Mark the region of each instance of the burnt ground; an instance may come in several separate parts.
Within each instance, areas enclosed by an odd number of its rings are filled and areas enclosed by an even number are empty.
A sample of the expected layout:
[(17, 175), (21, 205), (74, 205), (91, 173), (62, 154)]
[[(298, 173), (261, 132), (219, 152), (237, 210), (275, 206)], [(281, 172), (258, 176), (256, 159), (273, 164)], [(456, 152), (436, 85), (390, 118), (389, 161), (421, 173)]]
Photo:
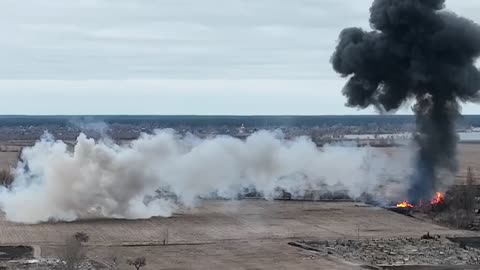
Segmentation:
[(0, 246), (0, 261), (3, 260), (9, 260), (28, 259), (32, 259), (33, 257), (33, 248), (29, 246)]
[[(0, 219), (0, 242), (4, 245), (36, 245), (41, 247), (41, 255), (46, 258), (60, 255), (65, 237), (79, 231), (86, 232), (90, 237), (87, 247), (89, 258), (107, 265), (113, 257), (118, 257), (120, 262), (124, 264), (126, 258), (142, 256), (147, 258), (147, 267), (142, 269), (313, 269), (331, 269), (335, 270), (360, 269), (363, 263), (330, 254), (325, 254), (289, 245), (288, 243), (302, 240), (315, 241), (335, 240), (376, 239), (384, 237), (419, 237), (427, 232), (438, 235), (463, 237), (480, 236), (476, 233), (459, 230), (453, 230), (383, 209), (350, 202), (312, 202), (245, 200), (236, 202), (222, 201), (204, 201), (195, 209), (184, 209), (171, 218), (154, 218), (146, 220), (119, 220), (103, 219), (62, 223), (47, 223), (35, 225), (14, 224)], [(162, 245), (168, 237), (168, 245)], [(124, 269), (131, 268), (124, 265)]]

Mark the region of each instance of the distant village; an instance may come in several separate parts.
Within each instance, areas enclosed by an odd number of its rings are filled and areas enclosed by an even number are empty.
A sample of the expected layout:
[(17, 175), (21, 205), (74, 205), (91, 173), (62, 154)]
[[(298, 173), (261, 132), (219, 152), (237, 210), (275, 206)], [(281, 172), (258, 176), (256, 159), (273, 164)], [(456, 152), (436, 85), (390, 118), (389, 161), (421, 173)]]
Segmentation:
[[(17, 124), (0, 125), (0, 141), (28, 141), (32, 142), (38, 139), (47, 132), (57, 139), (72, 141), (76, 139), (81, 132), (92, 138), (108, 137), (117, 141), (137, 139), (142, 133), (152, 133), (157, 129), (172, 128), (181, 135), (190, 134), (202, 138), (224, 135), (244, 139), (253, 133), (263, 130), (281, 132), (286, 139), (302, 136), (307, 136), (318, 145), (350, 142), (359, 146), (370, 145), (379, 147), (401, 145), (410, 141), (416, 125), (410, 121), (396, 122), (365, 122), (353, 123), (343, 121), (323, 123), (294, 124), (288, 123), (284, 124), (254, 123), (240, 123), (236, 121), (231, 123), (193, 124), (176, 123), (159, 121), (115, 121), (108, 123), (95, 121), (78, 123), (73, 121), (62, 122), (40, 121), (27, 124), (21, 122)], [(480, 128), (469, 125), (459, 125), (458, 131), (465, 133), (469, 138), (469, 134), (480, 135)], [(471, 140), (477, 140), (475, 135)]]
[[(331, 126), (304, 127), (292, 126), (280, 126), (250, 127), (243, 124), (239, 126), (220, 126), (202, 127), (180, 126), (173, 128), (180, 134), (191, 134), (198, 137), (203, 138), (225, 135), (235, 137), (241, 139), (245, 139), (250, 135), (260, 130), (265, 130), (281, 132), (286, 139), (302, 136), (307, 136), (319, 146), (326, 144), (345, 142), (351, 142), (359, 146), (371, 145), (380, 147), (396, 145), (400, 141), (405, 141), (409, 138), (412, 127), (408, 126), (401, 127), (381, 126), (360, 127), (339, 125)], [(130, 140), (138, 138), (143, 133), (152, 133), (157, 129), (164, 129), (170, 127), (159, 124), (119, 124), (115, 123), (101, 128), (80, 127), (71, 125), (63, 126), (54, 125), (16, 126), (0, 127), (0, 141), (28, 141), (30, 145), (41, 137), (46, 131), (56, 139), (60, 139), (66, 141), (74, 141), (80, 133), (85, 133), (88, 137), (95, 138), (107, 137), (117, 140)]]

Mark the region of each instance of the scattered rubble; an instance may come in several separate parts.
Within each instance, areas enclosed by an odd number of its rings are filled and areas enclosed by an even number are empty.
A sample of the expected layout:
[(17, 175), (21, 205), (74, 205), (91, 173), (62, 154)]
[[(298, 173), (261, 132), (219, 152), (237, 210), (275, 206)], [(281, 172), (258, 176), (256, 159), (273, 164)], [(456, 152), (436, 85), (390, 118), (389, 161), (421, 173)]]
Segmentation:
[(362, 240), (358, 241), (350, 240), (320, 241), (302, 241), (298, 243), (317, 250), (322, 251), (326, 254), (333, 254), (344, 258), (348, 260), (357, 261), (374, 265), (473, 265), (480, 265), (480, 250), (451, 242), (448, 239), (436, 237), (429, 237), (428, 239), (410, 238), (393, 238), (370, 240)]
[[(0, 263), (0, 270), (8, 270), (12, 269), (25, 270), (63, 270), (65, 263), (58, 259), (29, 259), (27, 260), (15, 260), (5, 261)], [(95, 267), (95, 262), (87, 260), (79, 266), (78, 270), (95, 270), (100, 268)]]

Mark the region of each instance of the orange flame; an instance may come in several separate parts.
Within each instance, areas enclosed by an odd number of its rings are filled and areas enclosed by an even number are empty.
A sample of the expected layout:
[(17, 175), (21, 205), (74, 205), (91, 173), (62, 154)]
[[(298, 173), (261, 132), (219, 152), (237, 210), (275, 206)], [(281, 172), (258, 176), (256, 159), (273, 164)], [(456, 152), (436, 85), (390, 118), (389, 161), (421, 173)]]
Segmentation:
[(444, 194), (440, 192), (436, 192), (435, 196), (431, 202), (432, 205), (436, 205), (444, 203)]
[(408, 202), (407, 201), (403, 201), (403, 202), (397, 204), (396, 206), (399, 208), (414, 208), (414, 206)]

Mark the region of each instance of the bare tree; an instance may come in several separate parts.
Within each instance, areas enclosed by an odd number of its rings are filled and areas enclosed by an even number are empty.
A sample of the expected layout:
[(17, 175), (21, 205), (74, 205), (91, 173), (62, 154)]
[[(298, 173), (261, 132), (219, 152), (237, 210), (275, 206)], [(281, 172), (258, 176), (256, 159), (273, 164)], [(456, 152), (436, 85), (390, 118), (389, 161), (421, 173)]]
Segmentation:
[(439, 221), (455, 226), (457, 228), (467, 229), (473, 226), (475, 218), (475, 208), (476, 204), (475, 199), (477, 190), (475, 184), (475, 175), (472, 168), (468, 166), (465, 185), (458, 185), (453, 187), (447, 194), (449, 195), (444, 207), (437, 217)]
[(474, 211), (475, 201), (476, 192), (475, 183), (475, 176), (474, 172), (471, 167), (468, 167), (466, 185), (466, 196), (465, 209), (469, 211), (469, 212), (473, 212)]
[(127, 262), (128, 265), (132, 265), (133, 266), (138, 270), (142, 267), (146, 266), (146, 258), (144, 257), (139, 257), (134, 260), (128, 259)]
[(87, 233), (83, 232), (78, 232), (74, 234), (74, 238), (81, 243), (85, 243), (89, 241), (89, 237)]
[(468, 222), (470, 223), (469, 226), (471, 226), (473, 222), (475, 214), (474, 212), (475, 210), (475, 199), (476, 195), (475, 180), (475, 176), (474, 172), (471, 167), (468, 167), (467, 176), (465, 195), (465, 204), (464, 209), (466, 209)]
[(64, 262), (64, 270), (78, 270), (83, 262), (85, 261), (86, 257), (85, 251), (82, 243), (87, 242), (89, 238), (87, 234), (82, 232), (78, 232), (80, 233), (76, 233), (72, 236), (66, 237), (65, 244), (61, 258)]

